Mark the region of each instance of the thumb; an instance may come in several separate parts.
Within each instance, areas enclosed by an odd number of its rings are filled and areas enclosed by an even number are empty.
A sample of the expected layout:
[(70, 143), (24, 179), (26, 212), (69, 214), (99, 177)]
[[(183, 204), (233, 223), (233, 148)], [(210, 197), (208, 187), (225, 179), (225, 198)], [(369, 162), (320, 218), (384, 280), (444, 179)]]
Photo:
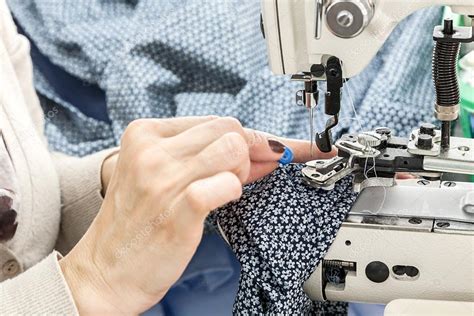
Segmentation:
[(203, 179), (198, 180), (190, 184), (181, 195), (173, 208), (180, 211), (183, 216), (177, 216), (178, 225), (184, 229), (188, 229), (191, 225), (195, 225), (196, 221), (203, 222), (204, 220), (211, 211), (241, 197), (242, 193), (242, 184), (238, 177), (233, 172), (222, 172), (213, 176)]

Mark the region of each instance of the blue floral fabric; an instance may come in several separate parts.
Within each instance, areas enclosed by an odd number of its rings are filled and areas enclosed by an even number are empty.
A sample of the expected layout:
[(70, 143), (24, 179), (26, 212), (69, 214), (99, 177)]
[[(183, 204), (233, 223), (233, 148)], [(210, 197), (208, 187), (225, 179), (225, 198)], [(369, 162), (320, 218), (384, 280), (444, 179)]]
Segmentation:
[(312, 302), (303, 291), (303, 284), (323, 258), (336, 236), (337, 232), (355, 200), (356, 196), (351, 189), (351, 179), (347, 178), (338, 183), (333, 191), (316, 190), (304, 183), (300, 174), (301, 165), (290, 165), (279, 169), (269, 176), (247, 187), (241, 199), (216, 211), (213, 217), (214, 221), (220, 228), (241, 263), (240, 286), (234, 306), (234, 315), (320, 315), (326, 309), (327, 315), (346, 315), (345, 305), (325, 305)]

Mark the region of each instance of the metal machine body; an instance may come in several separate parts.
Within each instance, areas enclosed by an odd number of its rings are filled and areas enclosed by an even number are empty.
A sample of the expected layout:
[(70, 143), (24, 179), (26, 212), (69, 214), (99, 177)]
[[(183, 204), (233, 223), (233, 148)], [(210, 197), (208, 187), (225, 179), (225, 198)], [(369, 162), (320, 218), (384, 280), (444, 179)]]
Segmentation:
[[(458, 118), (459, 96), (456, 67), (460, 43), (474, 41), (474, 27), (455, 28), (450, 20), (445, 20), (444, 25), (434, 27), (433, 39), (436, 43), (433, 58), (433, 71), (437, 100), (433, 107), (435, 116), (441, 123), (441, 130), (430, 124), (415, 127), (411, 136), (405, 139), (392, 135), (390, 130), (383, 128), (354, 135), (345, 135), (335, 143), (340, 155), (330, 160), (309, 162), (301, 174), (308, 184), (316, 188), (330, 190), (338, 180), (349, 175), (354, 176), (354, 190), (361, 193), (324, 260), (306, 283), (305, 290), (313, 300), (333, 300), (376, 303), (385, 303), (402, 298), (462, 301), (474, 301), (474, 184), (442, 181), (444, 173), (474, 174), (474, 140), (451, 137), (451, 122)], [(292, 74), (292, 79), (304, 82), (304, 90), (297, 92), (297, 103), (311, 109), (317, 106), (319, 81), (327, 81), (325, 113), (330, 116), (325, 130), (316, 134), (316, 143), (321, 151), (330, 151), (332, 147), (331, 130), (338, 122), (341, 94), (344, 79), (353, 77), (366, 67), (398, 23), (413, 12), (429, 6), (448, 5), (457, 13), (474, 16), (474, 1), (468, 0), (262, 0), (262, 24), (267, 43), (271, 68), (275, 74)], [(406, 172), (420, 176), (415, 180), (398, 180), (395, 175), (400, 172)]]
[[(417, 10), (431, 6), (442, 5), (450, 6), (456, 13), (468, 15), (474, 13), (472, 0), (341, 0), (300, 0), (296, 1), (278, 0), (262, 0), (262, 13), (264, 29), (271, 69), (276, 74), (287, 74), (291, 75), (310, 71), (313, 65), (324, 64), (330, 56), (337, 56), (343, 63), (344, 78), (350, 78), (361, 72), (370, 62), (384, 43), (398, 23)], [(336, 34), (334, 29), (330, 25), (334, 24), (329, 9), (337, 9), (340, 4), (350, 3), (354, 9), (340, 10), (362, 15), (363, 22), (358, 32), (350, 37), (342, 37)], [(318, 76), (323, 79), (324, 75)]]
[[(386, 128), (358, 135), (347, 135), (336, 142), (340, 155), (330, 160), (320, 160), (309, 162), (303, 170), (303, 178), (313, 187), (330, 190), (338, 180), (350, 174), (354, 176), (354, 190), (360, 194), (324, 260), (306, 283), (305, 290), (313, 300), (352, 301), (374, 303), (386, 303), (401, 298), (462, 301), (474, 301), (474, 184), (441, 180), (443, 170), (468, 174), (474, 173), (474, 139), (453, 138), (451, 144), (456, 146), (440, 155), (440, 131), (433, 131), (435, 142), (439, 144), (432, 147), (432, 156), (423, 156), (410, 153), (424, 151), (416, 145), (421, 130), (432, 126), (425, 124), (408, 139), (388, 136)], [(405, 170), (421, 176), (417, 179), (397, 180), (394, 175)]]
[[(416, 183), (397, 186), (387, 192), (388, 204), (380, 210), (380, 196), (384, 192), (378, 188), (372, 188), (364, 191), (340, 230), (336, 239), (323, 261), (305, 284), (305, 291), (314, 300), (321, 301), (325, 300), (374, 303), (385, 304), (400, 298), (474, 302), (473, 284), (474, 280), (473, 234), (474, 230), (474, 223), (463, 219), (460, 196), (474, 188), (448, 187), (443, 183), (433, 183), (429, 195), (425, 186)], [(372, 209), (376, 215), (369, 213), (367, 207)], [(398, 206), (407, 208), (400, 208), (400, 214), (396, 213)], [(376, 201), (371, 202), (370, 197), (376, 197)], [(451, 216), (439, 216), (440, 212)], [(454, 198), (449, 191), (455, 191)], [(437, 198), (439, 192), (443, 198)], [(445, 196), (450, 196), (447, 202)], [(401, 204), (398, 199), (403, 199)]]

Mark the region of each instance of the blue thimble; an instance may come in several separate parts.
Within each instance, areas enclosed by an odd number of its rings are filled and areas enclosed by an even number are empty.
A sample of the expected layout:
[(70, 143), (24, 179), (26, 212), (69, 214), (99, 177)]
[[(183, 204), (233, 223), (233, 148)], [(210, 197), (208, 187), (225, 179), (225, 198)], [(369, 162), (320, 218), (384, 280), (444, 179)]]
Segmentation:
[(286, 147), (284, 153), (282, 157), (279, 161), (279, 163), (283, 165), (287, 165), (292, 163), (294, 159), (294, 154), (292, 150), (290, 148)]

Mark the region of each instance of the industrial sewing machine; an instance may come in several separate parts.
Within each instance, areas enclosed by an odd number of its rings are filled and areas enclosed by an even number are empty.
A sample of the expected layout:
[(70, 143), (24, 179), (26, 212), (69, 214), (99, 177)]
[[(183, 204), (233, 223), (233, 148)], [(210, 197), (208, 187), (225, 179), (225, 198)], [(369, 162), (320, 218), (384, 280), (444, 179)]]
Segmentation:
[[(417, 125), (409, 138), (396, 137), (388, 127), (353, 135), (346, 135), (335, 142), (340, 154), (333, 159), (309, 162), (302, 175), (309, 185), (330, 190), (338, 180), (350, 174), (354, 175), (354, 189), (360, 194), (329, 252), (305, 285), (305, 290), (313, 300), (385, 303), (401, 298), (474, 302), (474, 184), (442, 180), (445, 173), (474, 174), (474, 140), (451, 137), (451, 123), (459, 117), (459, 91), (456, 74), (456, 68), (460, 43), (474, 41), (473, 27), (455, 27), (451, 20), (445, 20), (443, 25), (434, 27), (435, 50), (433, 57), (433, 72), (437, 97), (434, 112), (441, 125), (441, 130), (431, 124)], [(416, 10), (433, 5), (448, 5), (457, 13), (474, 16), (474, 0), (262, 0), (262, 29), (266, 38), (271, 66), (274, 73), (293, 75), (292, 79), (304, 82), (304, 90), (297, 93), (297, 102), (312, 110), (318, 103), (318, 81), (327, 81), (325, 113), (330, 116), (326, 129), (315, 136), (316, 144), (321, 151), (330, 151), (332, 144), (331, 129), (338, 124), (341, 95), (344, 79), (353, 77), (365, 68), (398, 23)], [(415, 180), (395, 180), (397, 172), (408, 172), (420, 176)]]

